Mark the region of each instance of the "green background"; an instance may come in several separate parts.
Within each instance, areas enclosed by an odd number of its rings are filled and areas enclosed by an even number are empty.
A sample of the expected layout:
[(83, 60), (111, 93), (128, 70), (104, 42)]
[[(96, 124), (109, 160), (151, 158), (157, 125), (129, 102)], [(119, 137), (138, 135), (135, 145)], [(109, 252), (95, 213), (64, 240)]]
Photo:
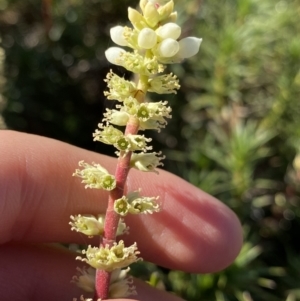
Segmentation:
[[(168, 126), (161, 134), (150, 133), (155, 140), (155, 151), (161, 150), (167, 155), (166, 168), (220, 199), (237, 213), (243, 225), (245, 242), (241, 253), (233, 265), (220, 273), (205, 275), (198, 275), (169, 270), (146, 263), (135, 265), (133, 272), (157, 286), (166, 288), (189, 301), (210, 300), (269, 300), (300, 300), (300, 207), (299, 190), (300, 172), (300, 1), (252, 0), (205, 0), (175, 1), (184, 36), (195, 36), (204, 38), (199, 54), (180, 65), (173, 65), (169, 68), (181, 79), (181, 89), (178, 94), (166, 97), (173, 109), (173, 117)], [(1, 47), (4, 51), (1, 62), (0, 86), (3, 97), (0, 101), (0, 110), (3, 110), (3, 99), (6, 103), (3, 115), (8, 128), (50, 137), (101, 153), (113, 154), (113, 149), (92, 141), (92, 135), (107, 107), (113, 107), (113, 102), (106, 100), (103, 95), (105, 74), (111, 69), (104, 56), (104, 50), (113, 45), (109, 38), (109, 27), (127, 23), (127, 6), (135, 7), (137, 1), (97, 0), (82, 1), (78, 0), (43, 1), (33, 0), (0, 0), (0, 27)], [(113, 67), (115, 72), (130, 77), (121, 67)]]

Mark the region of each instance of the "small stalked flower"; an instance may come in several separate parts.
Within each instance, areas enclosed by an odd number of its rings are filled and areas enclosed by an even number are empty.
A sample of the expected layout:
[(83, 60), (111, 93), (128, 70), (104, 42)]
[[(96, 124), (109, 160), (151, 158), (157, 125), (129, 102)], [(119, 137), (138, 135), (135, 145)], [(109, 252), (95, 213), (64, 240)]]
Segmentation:
[[(115, 269), (111, 274), (109, 292), (109, 297), (114, 299), (118, 298), (122, 298), (137, 294), (134, 286), (132, 277), (128, 276), (128, 272), (131, 271), (129, 267), (125, 269)], [(96, 270), (91, 267), (85, 267), (83, 268), (77, 268), (78, 274), (72, 278), (72, 282), (76, 283), (76, 285), (85, 291), (91, 293), (95, 291), (95, 280)], [(89, 299), (84, 299), (87, 300)]]
[[(90, 237), (92, 237), (96, 235), (103, 235), (104, 233), (104, 229), (105, 215), (101, 214), (96, 218), (95, 216), (91, 215), (80, 215), (80, 214), (75, 216), (71, 216), (71, 222), (68, 223), (72, 226), (71, 229), (84, 234)], [(121, 220), (120, 218), (118, 226), (117, 233), (116, 235), (121, 235), (130, 233), (128, 228), (124, 222), (122, 218)]]
[(111, 145), (115, 144), (118, 140), (124, 136), (122, 131), (121, 131), (110, 125), (108, 126), (104, 126), (104, 125), (100, 123), (98, 126), (103, 130), (99, 130), (97, 129), (93, 135), (94, 139), (94, 141), (98, 141), (102, 142), (106, 144), (111, 144)]
[(144, 197), (140, 196), (140, 190), (136, 190), (138, 191), (131, 192), (119, 199), (115, 201), (114, 208), (115, 211), (122, 216), (124, 216), (128, 214), (128, 213), (133, 214), (151, 214), (155, 212), (159, 212), (160, 211), (160, 207), (157, 201), (160, 197)]
[(71, 230), (76, 230), (74, 231), (80, 232), (90, 237), (92, 237), (95, 235), (102, 235), (104, 231), (104, 220), (102, 219), (98, 220), (95, 216), (91, 215), (79, 215), (75, 216), (71, 216), (71, 222), (69, 223), (72, 227), (71, 226)]
[(138, 53), (137, 49), (133, 52), (125, 52), (122, 48), (118, 47), (111, 47), (105, 51), (106, 58), (110, 63), (121, 66), (134, 73), (137, 73), (143, 75), (149, 76), (157, 74), (163, 72), (165, 68), (162, 64), (160, 64), (155, 56), (151, 58), (149, 57), (145, 57)]
[(131, 96), (133, 96), (137, 93), (137, 89), (135, 83), (132, 82), (124, 79), (125, 78), (120, 77), (114, 73), (110, 70), (110, 71), (107, 75), (105, 81), (107, 84), (108, 89), (109, 87), (109, 92), (105, 90), (104, 94), (107, 98), (108, 99), (122, 101), (127, 98)]
[(177, 76), (172, 73), (164, 75), (158, 76), (157, 76), (148, 80), (149, 86), (148, 92), (154, 92), (160, 94), (170, 94), (172, 93), (176, 94), (178, 89), (180, 88), (179, 82), (177, 78)]
[(112, 272), (110, 282), (109, 293), (109, 297), (112, 298), (125, 298), (133, 295), (137, 295), (136, 289), (134, 285), (133, 286), (133, 281), (132, 277), (126, 277), (128, 272), (129, 272), (130, 268), (129, 267), (126, 269), (117, 269)]
[(115, 148), (126, 153), (130, 151), (144, 151), (151, 150), (153, 146), (147, 146), (147, 142), (151, 142), (152, 138), (147, 138), (143, 135), (131, 135), (133, 134), (124, 135), (123, 133), (112, 126), (103, 127), (102, 131), (97, 130), (93, 135), (95, 140), (102, 142), (106, 144), (110, 144), (115, 146)]
[(84, 290), (84, 291), (89, 292), (94, 292), (95, 288), (95, 269), (94, 269), (91, 267), (85, 268), (87, 267), (81, 268), (77, 267), (77, 270), (78, 274), (74, 276), (73, 275), (72, 282), (76, 283), (76, 285)]
[(159, 166), (163, 166), (163, 162), (159, 162), (165, 158), (164, 156), (160, 157), (161, 153), (151, 152), (153, 153), (133, 153), (131, 158), (131, 162), (130, 163), (131, 167), (135, 168), (141, 171), (148, 172), (153, 172), (158, 173), (155, 169)]
[(137, 249), (136, 243), (129, 247), (125, 247), (122, 240), (117, 243), (114, 243), (110, 249), (108, 245), (104, 247), (99, 247), (101, 248), (96, 247), (88, 246), (87, 250), (83, 250), (82, 253), (86, 255), (86, 259), (79, 256), (75, 258), (87, 263), (96, 269), (104, 270), (110, 272), (116, 269), (123, 268), (139, 260), (137, 256), (140, 252)]
[(74, 174), (73, 172), (73, 176), (81, 177), (83, 179), (81, 183), (86, 183), (85, 188), (94, 188), (98, 189), (111, 190), (115, 188), (116, 184), (115, 177), (109, 174), (108, 171), (99, 164), (97, 164), (93, 163), (93, 166), (86, 163), (83, 162), (85, 161), (80, 161), (78, 165), (84, 168), (82, 169), (76, 169)]

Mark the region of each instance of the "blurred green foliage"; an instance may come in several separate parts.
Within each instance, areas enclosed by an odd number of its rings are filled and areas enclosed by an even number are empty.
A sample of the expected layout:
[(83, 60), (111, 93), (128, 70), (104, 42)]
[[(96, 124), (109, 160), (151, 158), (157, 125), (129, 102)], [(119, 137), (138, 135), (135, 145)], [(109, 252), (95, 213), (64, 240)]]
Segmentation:
[[(216, 1), (187, 0), (175, 1), (184, 35), (192, 35), (204, 38), (199, 55), (180, 65), (170, 67), (181, 79), (182, 90), (175, 96), (168, 97), (173, 109), (173, 119), (161, 135), (155, 135), (156, 142), (168, 157), (166, 167), (224, 202), (238, 214), (245, 230), (245, 241), (242, 251), (233, 265), (220, 273), (205, 275), (193, 275), (176, 271), (170, 271), (148, 264), (138, 264), (132, 269), (135, 275), (144, 276), (153, 285), (167, 288), (189, 301), (210, 300), (224, 301), (279, 300), (293, 301), (300, 300), (300, 201), (299, 197), (300, 169), (300, 0), (230, 0)], [(137, 1), (101, 0), (44, 1), (43, 11), (41, 1), (0, 0), (0, 32), (6, 56), (5, 71), (6, 82), (3, 92), (8, 104), (4, 113), (7, 125), (14, 129), (49, 136), (89, 149), (96, 150), (91, 135), (107, 106), (113, 105), (103, 98), (104, 85), (103, 80), (110, 67), (104, 59), (104, 51), (111, 43), (108, 37), (110, 25), (126, 23), (126, 5), (135, 6)], [(124, 74), (124, 70), (116, 68), (117, 73)], [(101, 147), (101, 152), (112, 152)], [(51, 7), (47, 15), (47, 3)]]

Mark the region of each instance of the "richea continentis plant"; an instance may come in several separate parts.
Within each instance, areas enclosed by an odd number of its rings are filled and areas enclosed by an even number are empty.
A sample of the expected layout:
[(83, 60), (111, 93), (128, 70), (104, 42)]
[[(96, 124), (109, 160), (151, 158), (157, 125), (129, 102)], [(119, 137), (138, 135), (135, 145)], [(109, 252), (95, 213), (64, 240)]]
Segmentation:
[[(147, 144), (152, 140), (138, 133), (139, 131), (154, 130), (160, 131), (167, 123), (166, 119), (171, 117), (171, 109), (166, 101), (150, 102), (146, 98), (147, 91), (162, 94), (176, 93), (180, 86), (176, 75), (171, 74), (163, 74), (167, 64), (180, 63), (185, 59), (195, 55), (198, 51), (202, 40), (195, 37), (189, 37), (178, 40), (181, 34), (181, 27), (175, 23), (177, 14), (174, 10), (174, 4), (172, 0), (168, 2), (161, 0), (141, 0), (139, 4), (141, 12), (129, 7), (127, 15), (133, 27), (114, 26), (110, 31), (110, 35), (113, 42), (127, 48), (113, 47), (109, 48), (105, 53), (107, 60), (114, 65), (121, 66), (134, 73), (136, 82), (126, 80), (110, 71), (105, 79), (109, 90), (104, 92), (107, 99), (119, 101), (115, 109), (107, 109), (103, 119), (93, 136), (95, 141), (113, 145), (117, 149), (116, 153), (118, 158), (115, 175), (109, 174), (107, 170), (99, 164), (79, 162), (80, 169), (75, 170), (74, 176), (80, 177), (86, 188), (109, 190), (108, 206), (105, 215), (92, 216), (88, 215), (71, 216), (71, 228), (90, 237), (97, 235), (100, 237), (99, 247), (89, 247), (81, 253), (85, 256), (76, 258), (86, 263), (91, 267), (84, 269), (79, 269), (79, 275), (74, 277), (74, 281), (87, 292), (94, 292), (94, 298), (80, 300), (102, 300), (110, 298), (119, 298), (136, 294), (132, 281), (127, 275), (130, 264), (139, 260), (139, 253), (136, 242), (130, 246), (125, 246), (123, 240), (117, 241), (116, 237), (129, 231), (122, 218), (129, 214), (151, 214), (160, 210), (158, 196), (148, 197), (143, 196), (140, 189), (124, 193), (124, 188), (130, 168), (134, 168), (144, 172), (157, 172), (156, 168), (161, 165), (162, 156), (160, 152), (151, 152), (152, 147)], [(120, 127), (125, 127), (124, 131), (120, 131)]]

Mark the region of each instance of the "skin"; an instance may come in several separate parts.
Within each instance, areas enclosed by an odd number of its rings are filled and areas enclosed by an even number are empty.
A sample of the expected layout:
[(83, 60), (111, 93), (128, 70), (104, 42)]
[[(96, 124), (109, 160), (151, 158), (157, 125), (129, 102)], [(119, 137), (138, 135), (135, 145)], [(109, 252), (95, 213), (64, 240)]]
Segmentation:
[[(116, 159), (84, 150), (58, 141), (38, 136), (4, 130), (0, 132), (0, 292), (1, 300), (27, 301), (70, 300), (83, 294), (70, 280), (76, 273), (76, 266), (82, 266), (81, 262), (74, 260), (75, 254), (55, 244), (59, 242), (98, 245), (98, 240), (89, 238), (70, 230), (69, 221), (70, 215), (104, 213), (107, 202), (107, 192), (99, 190), (84, 189), (84, 185), (80, 184), (80, 179), (70, 176), (78, 166), (78, 161), (83, 160), (88, 163), (97, 162), (114, 174)], [(130, 234), (122, 237), (127, 246), (136, 241), (143, 259), (171, 269), (175, 269), (193, 273), (215, 272), (225, 268), (233, 261), (239, 252), (242, 242), (242, 231), (239, 221), (232, 211), (216, 199), (176, 176), (164, 171), (159, 171), (159, 175), (132, 170), (129, 174), (127, 190), (141, 189), (144, 196), (160, 196), (162, 212), (151, 215), (129, 216), (125, 220), (130, 229)], [(157, 290), (136, 279), (138, 295), (125, 300), (150, 301), (154, 300), (175, 301), (183, 300), (168, 293)], [(126, 299), (113, 299), (121, 301)]]

